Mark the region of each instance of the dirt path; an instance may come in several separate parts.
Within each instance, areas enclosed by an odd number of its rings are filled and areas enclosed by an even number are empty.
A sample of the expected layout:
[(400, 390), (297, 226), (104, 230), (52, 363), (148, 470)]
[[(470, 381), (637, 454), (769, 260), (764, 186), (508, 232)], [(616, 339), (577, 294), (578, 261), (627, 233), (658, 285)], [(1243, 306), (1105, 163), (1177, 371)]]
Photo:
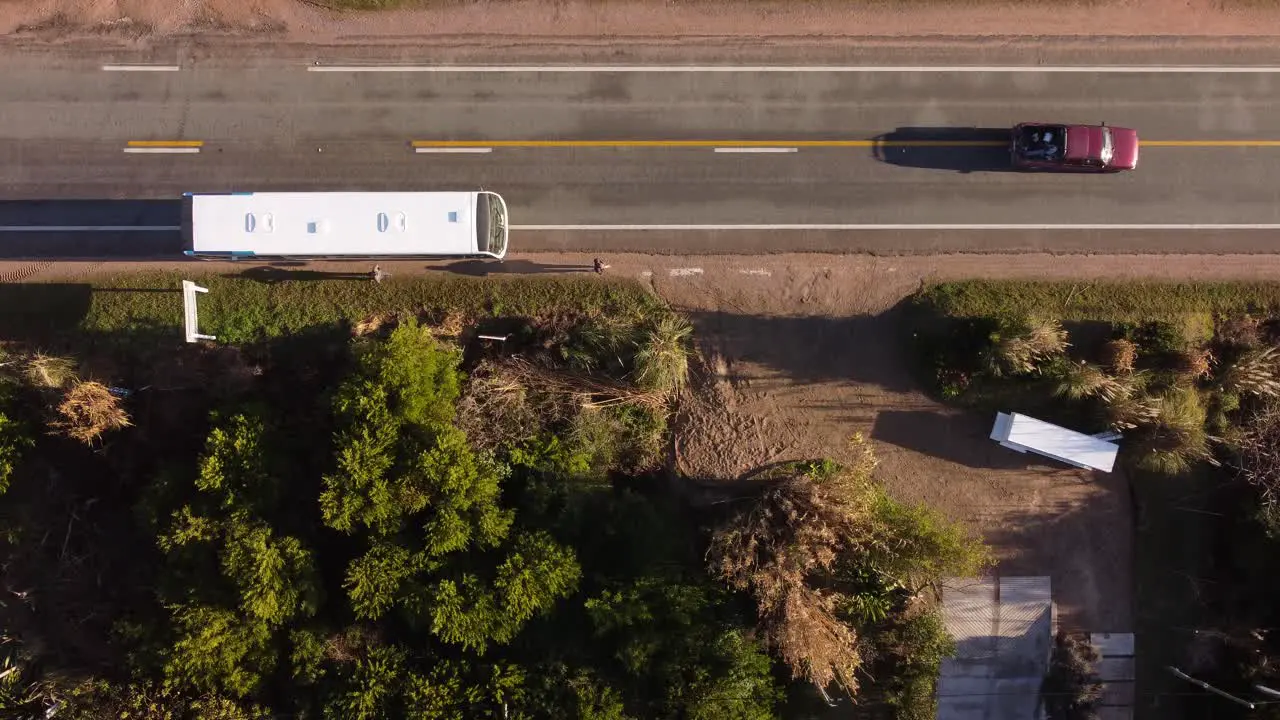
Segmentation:
[[(879, 475), (898, 497), (934, 505), (983, 534), (996, 547), (1002, 575), (1051, 575), (1064, 626), (1092, 631), (1132, 631), (1131, 515), (1127, 489), (1120, 474), (1106, 476), (1065, 469), (1010, 453), (987, 439), (991, 419), (958, 412), (933, 402), (914, 385), (902, 353), (902, 326), (894, 321), (893, 307), (925, 282), (976, 277), (1046, 279), (1280, 280), (1280, 256), (945, 256), (878, 258), (862, 256), (804, 255), (686, 257), (621, 255), (606, 257), (611, 275), (636, 278), (691, 316), (697, 326), (705, 368), (696, 394), (679, 419), (679, 461), (686, 475), (709, 480), (730, 480), (765, 462), (842, 455), (854, 432), (872, 437), (881, 463)], [(0, 263), (0, 277), (18, 281), (83, 281), (97, 274), (133, 272), (140, 266), (108, 263)], [(537, 254), (488, 267), (529, 272), (545, 265), (590, 267), (590, 256)], [(164, 263), (145, 267), (220, 272), (246, 268), (245, 264)], [(398, 278), (429, 270), (419, 263), (385, 263)], [(317, 269), (346, 273), (369, 270), (366, 263), (327, 263)]]
[(349, 38), (363, 42), (398, 41), (427, 37), (470, 36), (489, 39), (496, 47), (538, 39), (622, 37), (871, 37), (1093, 36), (1126, 37), (1194, 36), (1199, 37), (1260, 37), (1280, 34), (1279, 13), (1233, 0), (1103, 0), (1092, 2), (1014, 2), (1010, 0), (902, 1), (697, 2), (681, 3), (628, 0), (531, 0), (524, 2), (432, 2), (430, 8), (372, 13), (340, 13), (324, 9), (320, 3), (291, 0), (0, 0), (0, 34), (35, 25), (54, 35), (113, 32), (136, 37), (164, 36), (176, 33), (266, 32), (293, 43), (322, 43)]

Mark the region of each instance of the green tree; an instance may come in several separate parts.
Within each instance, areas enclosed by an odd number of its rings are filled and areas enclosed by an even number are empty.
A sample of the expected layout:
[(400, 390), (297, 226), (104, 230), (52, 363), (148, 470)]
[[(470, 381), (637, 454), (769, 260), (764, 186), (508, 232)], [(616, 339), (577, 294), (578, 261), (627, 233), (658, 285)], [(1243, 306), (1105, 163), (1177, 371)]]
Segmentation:
[(556, 600), (569, 596), (576, 588), (581, 576), (581, 570), (571, 550), (555, 542), (548, 533), (530, 532), (517, 535), (510, 551), (496, 569), (491, 583), (472, 573), (463, 573), (460, 577), (436, 579), (428, 593), (421, 596), (417, 612), (435, 635), (445, 642), (482, 654), (491, 642), (502, 644), (510, 641), (529, 619), (552, 608)]
[(522, 668), (508, 663), (488, 663), (448, 661), (440, 661), (425, 672), (409, 674), (405, 682), (404, 700), (407, 719), (412, 720), (472, 720), (508, 718), (513, 720), (530, 717), (520, 710), (526, 703), (526, 674)]
[(150, 683), (115, 684), (104, 680), (90, 679), (61, 694), (57, 717), (73, 720), (232, 720), (268, 720), (273, 716), (265, 709), (255, 705), (246, 705), (216, 693), (192, 694)]
[(223, 692), (235, 698), (244, 697), (257, 689), (263, 680), (263, 675), (274, 667), (275, 659), (270, 643), (272, 634), (267, 624), (259, 620), (248, 619), (233, 611), (204, 605), (172, 607), (172, 619), (177, 638), (167, 653), (164, 669), (166, 687), (191, 689), (208, 692)]
[(774, 717), (774, 707), (781, 696), (772, 674), (772, 662), (762, 646), (739, 628), (726, 608), (730, 602), (728, 593), (711, 585), (654, 576), (641, 578), (588, 600), (586, 606), (596, 643), (609, 650), (626, 680), (629, 699), (642, 717), (682, 717), (700, 720), (763, 720)]
[(461, 549), (473, 542), (492, 545), (504, 535), (511, 518), (496, 506), (500, 477), (496, 467), (477, 458), (467, 445), (465, 435), (451, 424), (460, 387), (459, 354), (437, 344), (426, 330), (412, 323), (398, 327), (384, 343), (363, 343), (357, 347), (358, 372), (337, 391), (333, 407), (338, 423), (336, 471), (325, 478), (320, 502), (326, 524), (347, 533), (362, 528), (384, 535), (401, 530), (405, 519), (429, 508), (435, 516), (427, 523), (427, 550), (435, 556)]
[(249, 508), (260, 510), (271, 506), (276, 502), (279, 489), (277, 480), (267, 468), (267, 455), (263, 439), (267, 429), (261, 413), (254, 411), (234, 415), (212, 429), (208, 436), (195, 487), (213, 498), (222, 509)]
[(401, 691), (402, 675), (404, 671), (405, 653), (400, 648), (375, 645), (367, 648), (345, 675), (347, 679), (340, 691), (330, 700), (325, 709), (325, 716), (337, 720), (377, 720), (395, 715), (391, 711)]
[(385, 540), (379, 540), (362, 556), (350, 563), (344, 583), (357, 618), (372, 620), (380, 618), (398, 601), (402, 584), (423, 568), (422, 559), (401, 545)]
[(251, 616), (270, 624), (277, 625), (296, 617), (308, 617), (315, 614), (319, 606), (320, 593), (317, 572), (311, 554), (295, 537), (276, 536), (267, 524), (249, 518), (245, 513), (237, 513), (228, 521), (221, 556), (223, 573), (237, 589), (243, 610)]
[(362, 526), (388, 533), (398, 528), (402, 514), (389, 472), (396, 461), (393, 452), (400, 435), (400, 425), (388, 406), (388, 392), (371, 380), (360, 378), (347, 381), (338, 391), (334, 401), (334, 411), (339, 423), (336, 441), (336, 472), (323, 478), (325, 487), (319, 499), (323, 518), (331, 528), (350, 533)]
[(514, 513), (499, 506), (501, 475), (494, 464), (477, 457), (467, 444), (465, 435), (459, 429), (449, 426), (440, 430), (435, 447), (417, 458), (414, 489), (419, 491), (409, 507), (429, 509), (430, 515), (423, 528), (426, 552), (433, 557), (470, 548), (495, 548), (508, 534)]

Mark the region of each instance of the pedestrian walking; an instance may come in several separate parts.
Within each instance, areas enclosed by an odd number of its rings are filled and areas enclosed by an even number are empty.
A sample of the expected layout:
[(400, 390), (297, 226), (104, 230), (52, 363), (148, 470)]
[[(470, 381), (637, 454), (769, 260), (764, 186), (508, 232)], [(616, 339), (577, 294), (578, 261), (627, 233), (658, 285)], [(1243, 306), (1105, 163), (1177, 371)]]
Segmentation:
[(390, 273), (383, 271), (379, 265), (375, 265), (373, 269), (370, 273), (370, 277), (375, 281), (373, 282), (380, 284), (385, 279), (390, 278)]
[(593, 269), (596, 274), (603, 274), (604, 270), (611, 266), (604, 264), (600, 258), (593, 258)]

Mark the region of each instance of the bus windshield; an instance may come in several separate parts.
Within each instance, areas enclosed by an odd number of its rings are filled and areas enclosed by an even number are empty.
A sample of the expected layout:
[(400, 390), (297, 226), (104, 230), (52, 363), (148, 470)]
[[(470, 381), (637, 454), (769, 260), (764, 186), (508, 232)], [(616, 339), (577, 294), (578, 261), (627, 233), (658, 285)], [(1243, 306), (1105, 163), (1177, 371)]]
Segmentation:
[(507, 210), (504, 200), (496, 193), (480, 192), (477, 197), (476, 216), (477, 250), (501, 260), (505, 256), (508, 238)]

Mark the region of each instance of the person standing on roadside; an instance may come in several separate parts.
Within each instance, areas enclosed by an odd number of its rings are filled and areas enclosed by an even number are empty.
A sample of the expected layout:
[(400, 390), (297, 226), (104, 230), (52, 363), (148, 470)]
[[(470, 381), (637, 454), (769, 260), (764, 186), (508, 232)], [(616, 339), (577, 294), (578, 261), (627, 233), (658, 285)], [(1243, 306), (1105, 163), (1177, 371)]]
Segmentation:
[(604, 264), (600, 258), (593, 258), (593, 269), (595, 273), (599, 275), (604, 273), (602, 272), (611, 266)]
[(380, 284), (386, 278), (390, 277), (390, 273), (383, 271), (380, 266), (376, 264), (369, 275), (374, 282)]

